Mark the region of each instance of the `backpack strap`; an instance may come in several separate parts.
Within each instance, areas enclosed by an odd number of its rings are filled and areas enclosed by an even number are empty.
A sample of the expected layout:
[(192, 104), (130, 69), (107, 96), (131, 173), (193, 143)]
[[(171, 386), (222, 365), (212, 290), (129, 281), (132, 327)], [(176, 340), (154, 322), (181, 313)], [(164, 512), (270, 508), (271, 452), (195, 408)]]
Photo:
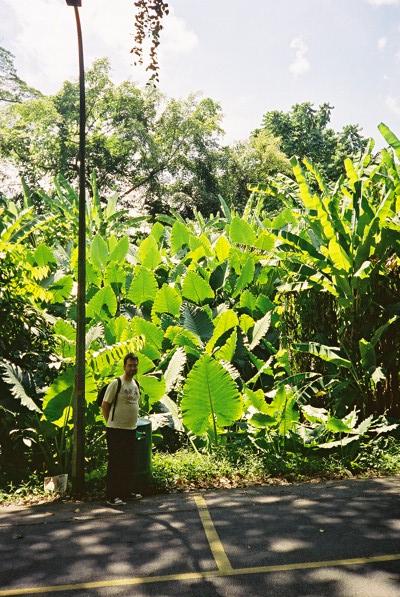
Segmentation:
[(120, 392), (122, 384), (121, 380), (118, 376), (117, 381), (117, 389), (115, 397), (113, 404), (113, 409), (112, 416), (111, 420), (113, 421), (114, 420), (115, 410), (117, 402), (118, 396)]

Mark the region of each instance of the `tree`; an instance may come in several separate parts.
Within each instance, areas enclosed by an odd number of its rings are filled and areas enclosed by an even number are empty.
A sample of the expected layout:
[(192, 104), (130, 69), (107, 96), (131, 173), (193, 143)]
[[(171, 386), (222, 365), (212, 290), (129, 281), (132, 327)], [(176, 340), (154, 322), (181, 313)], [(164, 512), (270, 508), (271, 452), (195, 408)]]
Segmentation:
[[(208, 98), (201, 99), (191, 96), (184, 100), (169, 100), (153, 87), (142, 89), (127, 81), (116, 86), (110, 79), (110, 68), (108, 60), (96, 61), (87, 74), (87, 183), (91, 174), (95, 172), (99, 188), (105, 193), (116, 190), (122, 198), (133, 194), (153, 210), (165, 210), (171, 196), (179, 191), (188, 195), (186, 204), (196, 204), (200, 209), (215, 186), (213, 169), (216, 165), (221, 127), (222, 112), (219, 104)], [(48, 178), (60, 173), (70, 181), (76, 180), (78, 173), (78, 137), (77, 118), (79, 103), (78, 84), (67, 81), (55, 96), (39, 98), (3, 109), (0, 114), (0, 155), (14, 165), (32, 187), (45, 184)], [(218, 193), (213, 191), (211, 202), (216, 202)]]
[(236, 208), (244, 207), (250, 194), (249, 187), (268, 180), (272, 176), (281, 173), (288, 175), (292, 172), (288, 159), (281, 149), (280, 140), (265, 130), (260, 130), (245, 141), (240, 142), (231, 147), (225, 148), (225, 157), (220, 182), (220, 193), (228, 203)]
[(262, 128), (281, 139), (281, 149), (289, 157), (296, 156), (300, 159), (306, 157), (316, 164), (329, 180), (336, 180), (343, 172), (343, 156), (354, 157), (364, 150), (367, 144), (367, 139), (363, 138), (358, 125), (347, 125), (338, 133), (328, 126), (330, 122), (333, 107), (326, 103), (322, 104), (316, 110), (311, 102), (305, 102), (300, 104), (295, 104), (289, 112), (277, 111), (269, 111), (263, 116)]
[(27, 85), (17, 74), (14, 62), (14, 55), (9, 51), (2, 47), (0, 47), (0, 103), (19, 103), (27, 99), (40, 96), (41, 93)]

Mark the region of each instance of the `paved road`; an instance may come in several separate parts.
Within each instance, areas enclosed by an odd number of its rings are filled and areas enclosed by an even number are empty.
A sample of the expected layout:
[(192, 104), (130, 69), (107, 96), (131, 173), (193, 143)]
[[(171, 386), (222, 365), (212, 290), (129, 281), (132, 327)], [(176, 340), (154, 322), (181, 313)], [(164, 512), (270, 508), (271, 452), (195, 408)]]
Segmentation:
[(15, 595), (104, 596), (191, 596), (348, 597), (400, 597), (400, 477), (381, 480), (352, 480), (326, 483), (230, 490), (147, 498), (123, 508), (108, 509), (100, 504), (49, 504), (27, 508), (0, 508), (0, 597)]

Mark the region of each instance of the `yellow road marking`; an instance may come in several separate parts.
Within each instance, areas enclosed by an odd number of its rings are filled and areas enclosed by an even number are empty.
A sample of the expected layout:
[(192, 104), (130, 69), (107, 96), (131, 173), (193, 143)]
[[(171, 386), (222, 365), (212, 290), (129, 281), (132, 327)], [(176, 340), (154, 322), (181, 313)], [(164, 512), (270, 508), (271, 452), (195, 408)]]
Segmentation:
[(220, 570), (214, 570), (198, 572), (191, 572), (157, 576), (136, 577), (85, 582), (68, 584), (31, 587), (0, 590), (0, 597), (10, 597), (20, 595), (29, 595), (85, 589), (131, 586), (136, 585), (178, 581), (197, 580), (245, 575), (260, 574), (289, 571), (369, 564), (375, 563), (396, 561), (400, 560), (400, 553), (364, 557), (333, 560), (272, 565)]
[(160, 576), (134, 577), (109, 580), (84, 582), (59, 585), (54, 585), (4, 590), (0, 590), (0, 597), (8, 597), (20, 595), (28, 595), (77, 590), (113, 587), (119, 587), (173, 581), (196, 580), (221, 574), (216, 570), (208, 572), (198, 572), (182, 573)]
[(205, 500), (203, 496), (199, 495), (195, 495), (194, 500), (198, 509), (200, 517), (207, 540), (219, 571), (229, 571), (233, 569), (228, 558), (222, 543), (216, 530)]
[[(283, 571), (302, 570), (323, 568), (347, 566), (368, 564), (384, 562), (399, 561), (400, 559), (400, 553), (395, 554), (388, 554), (373, 556), (320, 561), (291, 563), (289, 564), (282, 564), (242, 568), (237, 568), (233, 569), (235, 575), (240, 575), (278, 572)], [(227, 572), (224, 576), (228, 576), (231, 574)]]

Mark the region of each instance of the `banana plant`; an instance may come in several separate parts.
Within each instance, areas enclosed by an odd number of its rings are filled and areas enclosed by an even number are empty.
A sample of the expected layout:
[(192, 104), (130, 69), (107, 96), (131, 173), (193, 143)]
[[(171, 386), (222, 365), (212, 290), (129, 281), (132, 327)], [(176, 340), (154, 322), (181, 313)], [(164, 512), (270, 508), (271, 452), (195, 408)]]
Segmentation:
[[(132, 216), (127, 208), (121, 208), (118, 204), (118, 197), (114, 195), (107, 198), (101, 198), (98, 189), (95, 174), (93, 173), (90, 180), (90, 190), (86, 202), (86, 216), (87, 236), (90, 242), (94, 236), (99, 235), (106, 237), (113, 235), (119, 236), (138, 229), (141, 224), (147, 221), (147, 216)], [(52, 230), (52, 238), (60, 238), (60, 231), (63, 237), (70, 237), (75, 238), (77, 234), (78, 210), (78, 195), (75, 188), (61, 175), (54, 177), (53, 185), (54, 189), (50, 194), (40, 190), (36, 193), (45, 211), (51, 214), (55, 221), (55, 225)], [(24, 184), (27, 207), (32, 207), (31, 193)]]
[[(346, 159), (346, 176), (333, 188), (327, 186), (315, 167), (307, 160), (302, 160), (309, 176), (314, 178), (319, 191), (312, 190), (300, 164), (296, 159), (292, 160), (293, 170), (297, 181), (302, 209), (301, 221), (284, 229), (272, 229), (279, 242), (277, 250), (282, 268), (286, 271), (286, 279), (277, 288), (283, 294), (310, 291), (330, 294), (335, 301), (338, 321), (337, 337), (340, 348), (332, 350), (313, 342), (303, 342), (292, 348), (308, 352), (336, 365), (340, 377), (348, 377), (348, 402), (354, 401), (363, 408), (370, 408), (381, 382), (385, 380), (385, 366), (373, 353), (378, 342), (382, 340), (390, 326), (398, 327), (398, 316), (393, 314), (389, 296), (383, 303), (381, 288), (385, 285), (388, 263), (394, 256), (399, 255), (400, 227), (398, 220), (398, 184), (393, 184), (393, 172), (398, 172), (398, 165), (385, 154), (383, 160), (377, 164), (372, 155), (367, 153), (358, 165)], [(394, 143), (393, 136), (387, 136)]]

